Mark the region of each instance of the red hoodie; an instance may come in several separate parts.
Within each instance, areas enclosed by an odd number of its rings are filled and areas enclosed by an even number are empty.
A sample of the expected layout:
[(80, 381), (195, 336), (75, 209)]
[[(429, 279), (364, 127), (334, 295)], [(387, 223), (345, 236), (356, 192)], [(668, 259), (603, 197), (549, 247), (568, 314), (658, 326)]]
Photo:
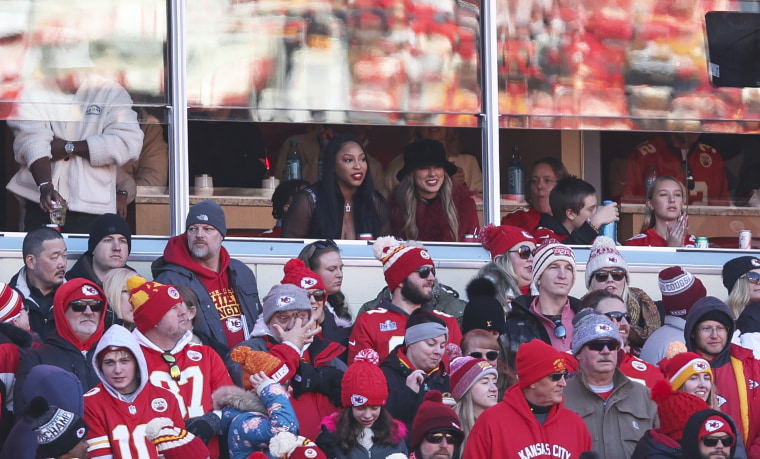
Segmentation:
[(242, 317), (243, 313), (239, 301), (229, 283), (228, 270), (230, 259), (229, 254), (223, 246), (219, 249), (220, 273), (215, 272), (204, 267), (194, 260), (189, 252), (186, 233), (170, 238), (164, 251), (164, 259), (168, 262), (184, 267), (196, 274), (208, 292), (218, 312), (226, 336), (228, 347), (233, 348), (245, 340)]

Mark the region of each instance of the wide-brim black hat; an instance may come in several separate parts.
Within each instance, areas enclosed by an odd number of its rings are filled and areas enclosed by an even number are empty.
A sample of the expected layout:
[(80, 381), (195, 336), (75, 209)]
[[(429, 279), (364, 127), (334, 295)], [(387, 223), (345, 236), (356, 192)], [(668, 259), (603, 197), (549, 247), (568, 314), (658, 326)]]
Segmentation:
[(445, 149), (442, 143), (438, 141), (430, 139), (420, 139), (406, 146), (404, 150), (404, 166), (396, 175), (397, 180), (401, 181), (405, 175), (416, 169), (432, 166), (436, 166), (443, 167), (449, 176), (454, 175), (457, 171), (457, 166), (446, 159), (446, 154)]

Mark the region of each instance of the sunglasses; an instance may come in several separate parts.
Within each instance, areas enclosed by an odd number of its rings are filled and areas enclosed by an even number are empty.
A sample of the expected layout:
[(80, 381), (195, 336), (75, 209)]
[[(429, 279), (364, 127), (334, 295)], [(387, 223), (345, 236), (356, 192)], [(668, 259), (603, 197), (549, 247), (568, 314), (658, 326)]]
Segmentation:
[(706, 447), (714, 447), (720, 442), (722, 446), (728, 448), (732, 446), (734, 442), (734, 436), (729, 435), (722, 437), (703, 437), (702, 442)]
[(587, 347), (592, 351), (601, 352), (605, 347), (611, 351), (615, 351), (619, 348), (619, 344), (616, 340), (608, 339), (602, 340), (595, 340), (587, 343)]
[(337, 244), (331, 239), (325, 239), (327, 240), (322, 240), (314, 242), (314, 244), (317, 248), (322, 249), (337, 247)]
[(752, 272), (751, 271), (746, 273), (746, 277), (749, 282), (753, 284), (760, 284), (760, 273)]
[(431, 273), (434, 277), (436, 274), (436, 269), (433, 267), (428, 266), (424, 266), (420, 268), (415, 271), (419, 274), (420, 278), (424, 279), (428, 278)]
[(69, 307), (74, 311), (78, 313), (86, 312), (88, 305), (92, 312), (99, 312), (103, 309), (104, 305), (102, 301), (96, 300), (74, 300), (69, 303)]
[(522, 245), (516, 250), (509, 250), (508, 253), (517, 253), (520, 259), (526, 260), (530, 258), (533, 254), (533, 249), (526, 245)]
[(556, 382), (558, 382), (563, 378), (567, 379), (569, 373), (566, 369), (565, 371), (554, 373), (548, 375), (551, 379), (551, 381)]
[(594, 271), (593, 275), (595, 280), (600, 283), (608, 280), (610, 275), (614, 281), (622, 281), (625, 277), (626, 271), (618, 268), (609, 271), (603, 270)]
[(168, 352), (163, 352), (162, 357), (169, 366), (169, 371), (171, 378), (175, 381), (179, 381), (181, 376), (181, 371), (177, 363), (175, 356)]
[(439, 433), (426, 434), (425, 439), (428, 443), (435, 444), (440, 444), (445, 437), (447, 444), (458, 444), (458, 437), (451, 433), (437, 432)]
[[(486, 360), (493, 361), (497, 359), (499, 355), (499, 351), (486, 351), (485, 356)], [(484, 358), (484, 354), (480, 352), (476, 351), (472, 352), (468, 355), (477, 359)]]
[(631, 322), (631, 317), (628, 313), (624, 313), (616, 311), (611, 311), (603, 314), (612, 320), (617, 322), (621, 322), (623, 318), (624, 319), (629, 323)]
[(558, 319), (554, 321), (555, 327), (554, 331), (555, 337), (561, 339), (565, 339), (567, 335), (565, 326), (562, 324), (561, 319)]
[(326, 291), (321, 289), (319, 289), (312, 292), (308, 292), (308, 296), (309, 298), (313, 298), (316, 302), (321, 302), (325, 300), (326, 295)]

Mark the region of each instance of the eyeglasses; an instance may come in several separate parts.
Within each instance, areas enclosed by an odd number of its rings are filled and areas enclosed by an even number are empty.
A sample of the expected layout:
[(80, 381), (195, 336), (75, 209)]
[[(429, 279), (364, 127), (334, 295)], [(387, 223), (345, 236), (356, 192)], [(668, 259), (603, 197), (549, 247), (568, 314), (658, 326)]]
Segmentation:
[(433, 433), (425, 435), (425, 439), (428, 443), (435, 444), (440, 444), (445, 437), (447, 444), (458, 444), (458, 437), (451, 433), (437, 432), (439, 433)]
[(719, 326), (709, 327), (703, 327), (697, 328), (697, 332), (705, 335), (710, 336), (714, 333), (720, 334), (725, 333), (727, 333), (728, 329), (724, 326), (720, 325)]
[(730, 435), (728, 435), (721, 437), (706, 437), (708, 436), (702, 438), (702, 443), (707, 447), (714, 447), (720, 442), (724, 448), (725, 447), (730, 448), (734, 442), (734, 437)]
[(311, 292), (307, 292), (309, 298), (313, 298), (316, 302), (321, 302), (325, 300), (326, 291), (321, 289), (318, 289)]
[(603, 314), (612, 320), (618, 322), (622, 322), (622, 319), (625, 319), (629, 324), (631, 321), (631, 317), (628, 313), (624, 313), (616, 311), (611, 311)]
[(605, 347), (611, 351), (614, 351), (618, 349), (619, 345), (618, 341), (611, 339), (603, 339), (601, 340), (595, 340), (587, 343), (587, 347), (592, 351), (601, 352)]
[(565, 371), (554, 373), (549, 374), (548, 377), (550, 377), (552, 382), (558, 382), (563, 378), (567, 379), (569, 373), (566, 369)]
[(162, 357), (169, 366), (169, 371), (171, 378), (175, 381), (179, 381), (181, 376), (181, 371), (177, 363), (176, 359), (174, 355), (167, 351), (162, 354)]
[(69, 307), (75, 312), (80, 313), (85, 312), (85, 311), (89, 305), (92, 312), (100, 312), (103, 308), (103, 302), (99, 300), (74, 300), (69, 303)]
[(419, 274), (420, 278), (424, 279), (428, 278), (431, 273), (434, 277), (436, 274), (436, 269), (433, 267), (428, 266), (424, 266), (420, 268), (415, 271)]
[(745, 276), (750, 283), (755, 284), (760, 284), (760, 273), (753, 272), (749, 271), (751, 272), (747, 272)]
[[(485, 356), (486, 360), (493, 361), (497, 359), (499, 355), (499, 351), (492, 350), (494, 351), (486, 351)], [(484, 354), (480, 352), (476, 351), (472, 352), (468, 355), (477, 359), (484, 358)]]
[(327, 240), (322, 240), (314, 242), (314, 244), (317, 248), (322, 249), (337, 247), (337, 244), (331, 239), (325, 239)]
[(562, 324), (561, 319), (558, 319), (554, 321), (555, 326), (554, 333), (555, 337), (561, 339), (565, 339), (566, 335), (567, 335), (565, 326)]
[(516, 250), (509, 250), (508, 253), (517, 253), (520, 259), (526, 260), (530, 258), (533, 254), (533, 249), (530, 247), (526, 245), (522, 245)]
[(598, 270), (593, 273), (594, 278), (598, 283), (604, 282), (608, 280), (610, 275), (614, 281), (621, 281), (625, 278), (626, 272), (624, 269), (617, 268), (609, 271), (605, 270)]

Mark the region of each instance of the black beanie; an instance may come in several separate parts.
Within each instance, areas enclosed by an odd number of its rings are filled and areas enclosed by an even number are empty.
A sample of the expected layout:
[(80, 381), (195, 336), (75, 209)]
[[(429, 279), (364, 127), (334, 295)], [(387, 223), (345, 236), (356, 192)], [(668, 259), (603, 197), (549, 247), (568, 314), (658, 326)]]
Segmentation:
[(53, 457), (58, 457), (67, 453), (85, 438), (88, 431), (88, 427), (84, 420), (75, 414), (48, 404), (47, 400), (42, 397), (35, 397), (31, 401), (27, 412), (33, 419), (32, 429), (36, 434), (38, 446), (36, 452), (38, 457), (46, 458)]
[(210, 200), (206, 200), (192, 206), (189, 211), (186, 221), (186, 229), (195, 224), (205, 224), (215, 227), (225, 238), (227, 233), (226, 218), (224, 212), (220, 205), (215, 202)]
[(106, 213), (95, 219), (91, 224), (89, 230), (88, 251), (92, 253), (97, 244), (105, 237), (111, 234), (120, 234), (126, 237), (128, 245), (128, 251), (131, 252), (131, 239), (132, 235), (129, 226), (125, 220), (116, 214)]
[(472, 330), (476, 329), (480, 329), (488, 331), (496, 331), (500, 334), (504, 333), (505, 323), (505, 314), (504, 309), (495, 296), (496, 291), (492, 282), (485, 278), (476, 278), (469, 283), (466, 289), (469, 301), (465, 307), (462, 319), (462, 333), (463, 335)]
[(754, 269), (760, 268), (760, 259), (753, 256), (742, 256), (728, 261), (724, 264), (722, 274), (724, 287), (726, 287), (729, 295), (737, 281), (741, 276)]
[(720, 310), (710, 310), (699, 317), (697, 323), (696, 321), (695, 327), (701, 323), (705, 321), (711, 320), (716, 321), (722, 324), (728, 328), (731, 333), (735, 327), (733, 318), (726, 315), (726, 313)]

